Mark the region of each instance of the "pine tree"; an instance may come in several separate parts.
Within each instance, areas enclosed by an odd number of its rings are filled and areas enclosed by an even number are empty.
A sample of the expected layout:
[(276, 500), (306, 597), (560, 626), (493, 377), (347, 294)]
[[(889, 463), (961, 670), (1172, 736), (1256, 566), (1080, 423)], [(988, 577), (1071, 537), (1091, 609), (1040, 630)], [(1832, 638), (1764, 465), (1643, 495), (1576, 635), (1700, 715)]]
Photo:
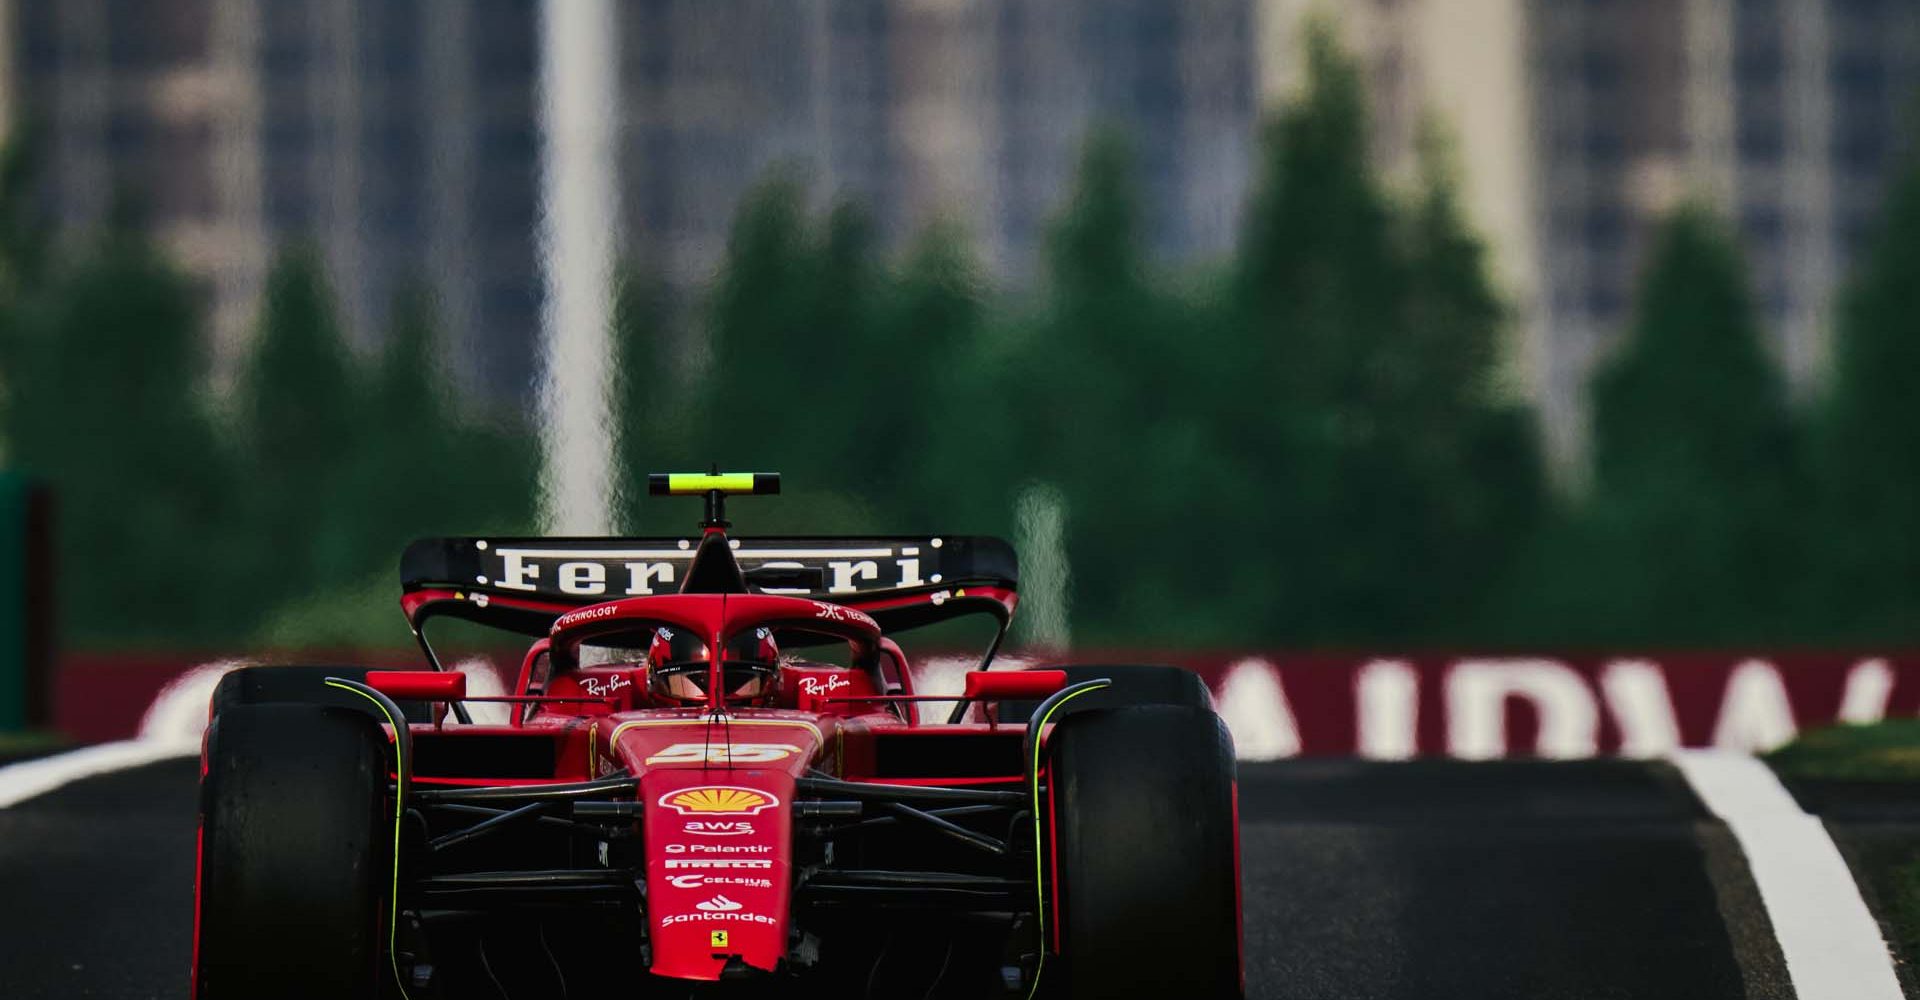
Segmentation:
[(874, 493), (881, 506), (894, 511), (896, 531), (938, 530), (946, 518), (982, 521), (981, 505), (968, 495), (981, 476), (993, 474), (999, 460), (981, 426), (1006, 408), (974, 399), (980, 368), (974, 360), (984, 353), (985, 289), (980, 267), (970, 254), (964, 234), (951, 224), (936, 224), (920, 234), (912, 244), (865, 350), (872, 359), (871, 385), (885, 388), (884, 416), (877, 415), (870, 404), (861, 437), (868, 457), (860, 461), (881, 481)]
[[(13, 135), (0, 148), (0, 413), (4, 413), (9, 386), (19, 381), (28, 371), (31, 346), (25, 342), (24, 315), (32, 298), (44, 289), (47, 277), (45, 243), (40, 227), (35, 223), (32, 210), (32, 187), (38, 168), (37, 144), (30, 131)], [(0, 438), (0, 458), (7, 457), (14, 442)]]
[(406, 543), (423, 535), (456, 533), (471, 526), (457, 523), (470, 494), (464, 487), (469, 456), (462, 454), (452, 393), (440, 364), (432, 302), (423, 287), (405, 288), (396, 295), (386, 336), (371, 377), (355, 438), (357, 449), (348, 458), (357, 485), (350, 498), (350, 529), (356, 549), (352, 564), (355, 580), (392, 566)]
[(799, 186), (778, 175), (751, 194), (735, 220), (724, 265), (712, 301), (708, 327), (713, 359), (701, 382), (694, 439), (704, 441), (708, 460), (733, 469), (776, 469), (788, 475), (783, 502), (757, 508), (754, 522), (758, 531), (872, 531), (876, 518), (866, 494), (875, 487), (869, 470), (858, 468), (858, 437), (882, 412), (886, 391), (864, 377), (869, 360), (860, 354), (880, 293), (870, 230), (859, 211), (845, 204), (836, 210), (821, 233), (810, 223)]
[(1761, 340), (1736, 248), (1719, 224), (1699, 208), (1685, 207), (1662, 227), (1647, 269), (1630, 338), (1595, 379), (1593, 395), (1593, 485), (1583, 518), (1586, 559), (1565, 568), (1582, 594), (1595, 640), (1662, 642), (1749, 642), (1781, 633), (1789, 620), (1805, 570), (1799, 540), (1806, 487), (1785, 387)]
[(1910, 412), (1914, 381), (1920, 373), (1920, 177), (1920, 165), (1900, 178), (1890, 193), (1879, 236), (1839, 308), (1830, 393), (1821, 414), (1819, 433), (1821, 583), (1808, 634), (1832, 641), (1907, 641), (1920, 634), (1920, 429)]
[(1233, 589), (1267, 609), (1251, 626), (1268, 640), (1313, 641), (1339, 636), (1358, 618), (1370, 618), (1382, 566), (1365, 526), (1392, 514), (1396, 499), (1367, 482), (1377, 477), (1378, 402), (1382, 391), (1378, 344), (1397, 326), (1405, 269), (1392, 253), (1388, 208), (1367, 159), (1365, 105), (1357, 68), (1339, 49), (1330, 29), (1320, 24), (1307, 37), (1307, 89), (1268, 126), (1262, 145), (1263, 160), (1235, 270), (1233, 296), (1244, 364), (1227, 384), (1219, 421), (1247, 483), (1239, 506), (1256, 512), (1241, 531), (1249, 548), (1274, 553), (1272, 562), (1233, 580)]
[[(1066, 542), (1073, 564), (1076, 633), (1090, 641), (1139, 635), (1141, 624), (1182, 603), (1181, 591), (1219, 594), (1213, 561), (1181, 557), (1193, 544), (1195, 514), (1218, 506), (1231, 474), (1210, 424), (1225, 367), (1234, 363), (1225, 343), (1204, 338), (1187, 305), (1171, 296), (1146, 259), (1141, 206), (1129, 147), (1117, 135), (1096, 135), (1086, 148), (1071, 200), (1049, 231), (1045, 300), (1032, 327), (1018, 334), (998, 406), (1017, 407), (1006, 450), (1013, 458), (1004, 486), (1016, 493), (1036, 482), (1059, 491), (1067, 509)], [(1224, 614), (1218, 606), (1189, 606), (1182, 627), (1197, 635)]]
[(623, 530), (633, 533), (676, 533), (686, 530), (684, 515), (667, 521), (661, 517), (668, 513), (646, 503), (646, 475), (655, 471), (704, 468), (704, 458), (686, 410), (695, 400), (695, 387), (683, 384), (683, 367), (668, 348), (664, 293), (652, 276), (631, 267), (617, 289), (613, 323), (615, 371), (613, 384), (618, 487), (616, 491)]
[[(10, 465), (51, 484), (55, 497), (61, 605), (70, 638), (78, 642), (193, 641), (222, 629), (228, 616), (246, 613), (225, 603), (235, 598), (243, 581), (224, 564), (236, 485), (199, 390), (204, 364), (199, 319), (189, 283), (133, 232), (114, 231), (78, 264), (55, 272), (17, 318), (9, 359), (6, 428)], [(85, 599), (105, 593), (122, 597), (105, 603)]]
[(277, 598), (353, 583), (366, 553), (364, 508), (355, 467), (366, 429), (363, 392), (341, 333), (319, 259), (309, 250), (284, 252), (269, 275), (257, 339), (240, 384), (241, 435), (244, 442), (248, 521), (257, 550), (260, 593)]
[(1241, 508), (1259, 512), (1236, 532), (1248, 547), (1274, 554), (1273, 562), (1234, 580), (1233, 591), (1254, 597), (1245, 616), (1266, 640), (1301, 642), (1407, 641), (1457, 634), (1506, 560), (1517, 525), (1501, 520), (1535, 507), (1528, 421), (1492, 392), (1504, 309), (1490, 284), (1483, 248), (1460, 217), (1450, 169), (1429, 143), (1424, 189), (1408, 209), (1387, 196), (1369, 164), (1364, 96), (1357, 67), (1323, 24), (1309, 34), (1307, 89), (1272, 125), (1232, 287), (1235, 365), (1221, 371), (1222, 401), (1216, 425), (1233, 449)]
[(1439, 132), (1429, 129), (1422, 147), (1422, 189), (1406, 223), (1408, 299), (1402, 328), (1386, 351), (1401, 385), (1396, 386), (1381, 420), (1390, 449), (1407, 470), (1405, 505), (1397, 517), (1409, 525), (1396, 567), (1388, 568), (1411, 638), (1427, 641), (1501, 638), (1506, 616), (1487, 605), (1494, 590), (1515, 565), (1546, 512), (1544, 473), (1532, 414), (1524, 405), (1503, 396), (1496, 379), (1510, 314), (1492, 284), (1487, 249), (1462, 215), (1455, 164)]

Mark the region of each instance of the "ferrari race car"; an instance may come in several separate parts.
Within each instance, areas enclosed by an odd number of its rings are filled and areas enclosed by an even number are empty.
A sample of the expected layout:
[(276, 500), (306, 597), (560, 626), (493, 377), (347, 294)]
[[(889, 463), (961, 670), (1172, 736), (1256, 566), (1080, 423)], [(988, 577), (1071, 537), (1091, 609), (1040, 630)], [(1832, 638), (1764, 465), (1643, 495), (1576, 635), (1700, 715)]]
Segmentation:
[[(192, 993), (203, 1000), (760, 996), (951, 997), (1236, 997), (1243, 994), (1234, 751), (1204, 686), (1189, 672), (1143, 665), (990, 670), (1016, 605), (1017, 562), (1007, 543), (987, 537), (730, 538), (723, 504), (730, 494), (779, 492), (777, 475), (650, 476), (652, 493), (705, 496), (707, 514), (694, 538), (441, 538), (413, 543), (402, 557), (403, 607), (427, 661), (421, 670), (259, 665), (228, 673), (213, 696), (203, 758)], [(509, 694), (476, 694), (428, 636), (429, 622), (530, 636)], [(925, 693), (926, 666), (903, 647), (972, 614), (993, 627), (984, 657), (941, 695)]]

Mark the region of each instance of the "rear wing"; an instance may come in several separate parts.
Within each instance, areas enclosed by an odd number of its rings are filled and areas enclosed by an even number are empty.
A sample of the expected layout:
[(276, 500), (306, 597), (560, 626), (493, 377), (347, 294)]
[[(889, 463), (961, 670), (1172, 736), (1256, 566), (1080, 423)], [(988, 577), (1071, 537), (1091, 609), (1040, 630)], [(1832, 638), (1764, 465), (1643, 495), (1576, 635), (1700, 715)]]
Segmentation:
[[(679, 592), (703, 539), (691, 536), (640, 538), (439, 538), (414, 541), (401, 556), (402, 606), (416, 632), (431, 617), (446, 615), (535, 636), (547, 634), (555, 618), (579, 607), (624, 598)], [(1013, 548), (1001, 539), (985, 536), (907, 536), (860, 538), (793, 536), (727, 539), (748, 587), (755, 592), (809, 597), (866, 611), (890, 632), (979, 612), (993, 614), (1004, 628), (1017, 603), (1018, 565)]]

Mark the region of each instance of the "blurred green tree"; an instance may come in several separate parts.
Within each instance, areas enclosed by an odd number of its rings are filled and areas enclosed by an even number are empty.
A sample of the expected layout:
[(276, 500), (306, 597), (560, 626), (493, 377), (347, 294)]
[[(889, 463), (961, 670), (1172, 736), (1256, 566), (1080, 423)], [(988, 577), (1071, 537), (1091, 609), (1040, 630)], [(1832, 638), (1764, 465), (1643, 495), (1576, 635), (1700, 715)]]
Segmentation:
[(1437, 129), (1430, 129), (1422, 145), (1422, 186), (1404, 230), (1409, 266), (1405, 324), (1392, 345), (1382, 345), (1383, 361), (1399, 380), (1384, 416), (1384, 444), (1407, 469), (1408, 503), (1399, 566), (1388, 571), (1408, 589), (1410, 639), (1425, 641), (1501, 641), (1508, 636), (1505, 609), (1490, 606), (1491, 596), (1516, 569), (1550, 510), (1534, 413), (1500, 385), (1503, 339), (1510, 329), (1510, 314), (1493, 285), (1486, 246), (1465, 219), (1459, 205), (1457, 169), (1449, 147)]
[[(33, 184), (38, 174), (38, 145), (30, 129), (18, 131), (0, 146), (0, 411), (8, 404), (8, 386), (27, 373), (29, 345), (23, 342), (22, 313), (29, 298), (45, 291), (47, 254), (44, 236), (33, 215)], [(11, 440), (0, 438), (0, 457), (6, 456)]]
[(986, 308), (985, 278), (969, 250), (965, 234), (951, 223), (936, 223), (917, 235), (896, 277), (888, 284), (879, 320), (867, 328), (870, 338), (861, 348), (869, 360), (859, 430), (863, 455), (857, 462), (870, 471), (873, 501), (890, 515), (886, 530), (904, 532), (955, 530), (957, 525), (991, 523), (1004, 513), (970, 495), (983, 472), (993, 469), (997, 457), (983, 445), (994, 438), (980, 429), (1005, 407), (983, 405), (972, 398), (980, 378)]
[[(492, 419), (463, 412), (441, 362), (444, 356), (431, 298), (418, 284), (396, 294), (385, 340), (366, 381), (364, 404), (352, 414), (352, 447), (335, 474), (347, 485), (322, 522), (351, 549), (339, 571), (347, 576), (323, 586), (298, 588), (270, 610), (254, 639), (279, 648), (403, 648), (409, 635), (398, 607), (397, 562), (406, 544), (419, 537), (531, 533), (538, 466), (537, 444), (523, 419)], [(257, 544), (271, 550), (271, 539), (263, 536)], [(304, 311), (311, 301), (291, 303)]]
[[(6, 429), (10, 464), (47, 480), (55, 490), (61, 614), (69, 637), (79, 643), (182, 643), (221, 634), (227, 626), (225, 601), (244, 583), (230, 563), (236, 480), (202, 394), (204, 347), (192, 287), (135, 232), (115, 228), (76, 265), (49, 269), (39, 292), (19, 301), (9, 339)], [(104, 603), (86, 598), (104, 593), (121, 597)]]
[(1785, 386), (1761, 339), (1737, 250), (1729, 234), (1704, 210), (1690, 205), (1677, 210), (1658, 233), (1642, 286), (1631, 336), (1596, 378), (1593, 388), (1593, 482), (1576, 527), (1577, 549), (1562, 565), (1558, 608), (1539, 615), (1558, 637), (1611, 642), (1745, 643), (1790, 637), (1791, 616), (1804, 585), (1806, 566), (1802, 542), (1808, 487)]
[(33, 185), (39, 176), (40, 156), (36, 130), (30, 126), (17, 132), (0, 145), (0, 309), (15, 303), (41, 283), (48, 257), (44, 230), (33, 212)]
[(1247, 547), (1273, 556), (1234, 584), (1236, 591), (1256, 596), (1264, 612), (1249, 608), (1250, 631), (1270, 641), (1310, 642), (1406, 641), (1456, 636), (1480, 613), (1486, 586), (1511, 560), (1539, 497), (1526, 415), (1498, 397), (1494, 383), (1505, 311), (1491, 285), (1482, 245), (1460, 215), (1452, 172), (1438, 143), (1427, 145), (1424, 189), (1409, 210), (1388, 197), (1371, 170), (1360, 72), (1323, 23), (1309, 33), (1307, 86), (1301, 98), (1283, 109), (1265, 138), (1265, 160), (1233, 279), (1234, 320), (1245, 343), (1227, 348), (1241, 362), (1221, 370), (1221, 429), (1241, 466), (1245, 509), (1260, 512), (1234, 529)]
[[(1165, 290), (1147, 262), (1143, 214), (1129, 147), (1118, 133), (1100, 131), (1088, 142), (1068, 205), (1048, 230), (1044, 295), (1038, 314), (1014, 331), (1014, 352), (999, 369), (1006, 374), (994, 404), (1012, 411), (996, 499), (1008, 507), (1033, 482), (1059, 491), (1066, 507), (1065, 543), (1072, 562), (1074, 626), (1080, 638), (1100, 643), (1137, 635), (1140, 625), (1187, 601), (1174, 596), (1197, 582), (1201, 592), (1212, 591), (1216, 563), (1190, 557), (1196, 513), (1214, 508), (1224, 466), (1211, 442), (1212, 395), (1231, 360), (1217, 353), (1228, 344), (1199, 338), (1189, 308)], [(1224, 616), (1221, 610), (1193, 601), (1182, 629), (1203, 634)]]
[(802, 187), (789, 176), (777, 174), (749, 195), (735, 220), (723, 266), (708, 307), (707, 329), (710, 352), (700, 376), (691, 432), (667, 452), (672, 466), (776, 470), (789, 476), (786, 500), (754, 507), (754, 531), (873, 531), (878, 520), (867, 495), (873, 484), (870, 470), (858, 468), (865, 433), (885, 398), (885, 389), (864, 377), (872, 362), (866, 353), (884, 278), (874, 258), (871, 229), (862, 213), (850, 204), (837, 207), (819, 232), (808, 219)]
[(1920, 363), (1920, 167), (1917, 163), (1896, 181), (1889, 194), (1878, 237), (1840, 301), (1829, 391), (1818, 424), (1819, 554), (1822, 566), (1815, 602), (1809, 609), (1808, 635), (1829, 641), (1908, 641), (1920, 632), (1920, 427), (1909, 409)]
[(1246, 519), (1249, 549), (1273, 553), (1270, 563), (1235, 584), (1269, 610), (1255, 627), (1264, 640), (1312, 641), (1337, 640), (1367, 618), (1391, 632), (1406, 632), (1405, 610), (1391, 593), (1394, 570), (1411, 561), (1389, 529), (1395, 520), (1412, 515), (1400, 484), (1381, 481), (1395, 471), (1381, 439), (1393, 362), (1380, 356), (1400, 322), (1408, 279), (1406, 262), (1395, 257), (1388, 204), (1369, 163), (1364, 97), (1357, 68), (1323, 22), (1308, 33), (1306, 90), (1281, 110), (1264, 135), (1263, 160), (1235, 270), (1234, 304), (1248, 357), (1231, 384), (1222, 421), (1253, 493), (1242, 502), (1265, 515)]
[(646, 497), (646, 476), (652, 472), (706, 468), (698, 456), (705, 443), (688, 445), (697, 436), (689, 407), (701, 406), (703, 385), (687, 383), (687, 366), (672, 351), (666, 296), (658, 281), (640, 267), (628, 266), (617, 287), (613, 324), (614, 375), (612, 388), (615, 422), (618, 519), (625, 531), (636, 534), (685, 532), (690, 522), (685, 510), (675, 511), (649, 503)]
[(244, 451), (247, 520), (256, 554), (258, 594), (271, 601), (351, 584), (362, 571), (368, 548), (356, 465), (366, 425), (367, 397), (338, 324), (320, 258), (310, 248), (284, 250), (269, 273), (258, 333), (239, 386), (240, 437)]
[(404, 545), (417, 537), (530, 530), (533, 513), (537, 447), (524, 421), (491, 419), (464, 413), (441, 360), (445, 356), (431, 299), (424, 287), (414, 286), (397, 294), (388, 332), (378, 358), (351, 462), (362, 482), (350, 513), (361, 523), (351, 532), (362, 548), (355, 572), (391, 571)]

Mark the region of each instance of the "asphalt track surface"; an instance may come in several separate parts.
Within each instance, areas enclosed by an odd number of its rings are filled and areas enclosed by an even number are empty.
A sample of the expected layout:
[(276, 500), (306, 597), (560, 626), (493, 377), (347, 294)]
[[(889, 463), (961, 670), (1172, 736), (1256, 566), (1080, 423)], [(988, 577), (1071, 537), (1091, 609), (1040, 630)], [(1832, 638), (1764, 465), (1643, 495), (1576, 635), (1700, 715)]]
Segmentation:
[[(1249, 993), (1261, 998), (1792, 998), (1785, 967), (1739, 848), (1668, 765), (1627, 762), (1507, 763), (1293, 761), (1242, 767), (1241, 797)], [(155, 998), (184, 996), (190, 937), (196, 761), (177, 760), (88, 779), (0, 812), (0, 998)]]

